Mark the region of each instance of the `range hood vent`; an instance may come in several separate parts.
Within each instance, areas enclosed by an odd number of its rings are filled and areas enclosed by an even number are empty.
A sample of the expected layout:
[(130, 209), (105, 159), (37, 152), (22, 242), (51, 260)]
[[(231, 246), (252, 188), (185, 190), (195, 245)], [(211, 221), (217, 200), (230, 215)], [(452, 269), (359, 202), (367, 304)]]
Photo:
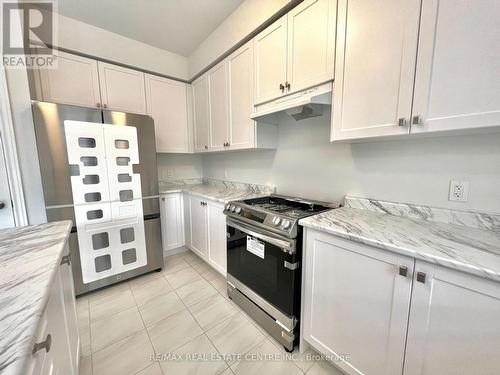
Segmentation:
[(329, 82), (295, 93), (282, 97), (272, 101), (257, 105), (255, 108), (255, 112), (250, 118), (260, 122), (278, 124), (278, 117), (280, 113), (285, 113), (293, 118), (297, 121), (313, 117), (321, 116), (323, 113), (324, 106), (331, 106), (333, 82)]

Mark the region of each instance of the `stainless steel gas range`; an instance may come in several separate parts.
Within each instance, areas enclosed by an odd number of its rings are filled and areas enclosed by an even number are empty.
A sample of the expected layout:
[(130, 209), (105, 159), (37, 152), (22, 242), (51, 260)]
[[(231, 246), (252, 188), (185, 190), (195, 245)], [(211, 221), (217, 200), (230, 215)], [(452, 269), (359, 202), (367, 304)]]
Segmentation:
[(265, 329), (289, 351), (292, 351), (298, 338), (299, 326), (302, 242), (302, 228), (297, 224), (300, 219), (338, 207), (340, 205), (276, 195), (231, 202), (225, 206), (224, 212), (227, 216), (227, 288), (229, 297)]

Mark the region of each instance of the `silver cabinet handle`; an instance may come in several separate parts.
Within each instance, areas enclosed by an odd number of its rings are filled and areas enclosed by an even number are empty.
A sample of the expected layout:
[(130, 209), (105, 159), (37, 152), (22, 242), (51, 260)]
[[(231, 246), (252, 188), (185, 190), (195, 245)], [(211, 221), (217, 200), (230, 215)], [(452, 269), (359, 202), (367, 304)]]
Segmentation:
[(165, 201), (165, 197), (160, 198), (163, 200), (161, 201)]
[(5, 207), (5, 203), (4, 202), (0, 202), (0, 209), (6, 208)]
[(412, 120), (412, 124), (415, 125), (423, 125), (423, 121), (422, 116), (418, 115), (414, 115), (416, 116), (413, 116)]
[(398, 126), (402, 127), (407, 126), (407, 119), (405, 118), (399, 118), (398, 121)]
[(206, 149), (208, 149), (208, 146), (206, 145), (203, 147)]
[(400, 266), (399, 269), (399, 275), (405, 277), (407, 277), (408, 273), (408, 267), (404, 266)]
[(107, 104), (103, 104), (102, 106), (103, 108), (107, 108)]
[(48, 334), (45, 340), (46, 341), (44, 341), (40, 343), (35, 343), (32, 352), (32, 354), (34, 354), (43, 349), (45, 349), (47, 353), (50, 351), (52, 340), (51, 334)]
[(417, 272), (416, 277), (417, 282), (419, 282), (425, 284), (426, 280), (426, 274), (422, 272)]
[(280, 83), (279, 87), (282, 92), (285, 90), (285, 86), (281, 83)]
[(291, 85), (288, 81), (286, 82), (285, 83), (285, 88), (289, 90), (291, 86)]
[(69, 254), (67, 255), (62, 257), (60, 265), (62, 265), (67, 264), (69, 266), (71, 263), (71, 259)]
[(99, 108), (101, 107), (101, 103), (96, 103), (96, 107)]

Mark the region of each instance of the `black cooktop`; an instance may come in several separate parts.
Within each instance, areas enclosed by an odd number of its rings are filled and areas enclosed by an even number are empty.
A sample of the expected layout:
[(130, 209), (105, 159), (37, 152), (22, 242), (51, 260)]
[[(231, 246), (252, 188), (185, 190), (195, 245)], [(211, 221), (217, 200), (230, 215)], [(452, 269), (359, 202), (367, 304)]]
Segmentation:
[(288, 216), (299, 218), (306, 217), (332, 208), (333, 207), (317, 202), (295, 198), (272, 195), (269, 196), (244, 200), (244, 203), (248, 205), (258, 207), (267, 211), (285, 214)]

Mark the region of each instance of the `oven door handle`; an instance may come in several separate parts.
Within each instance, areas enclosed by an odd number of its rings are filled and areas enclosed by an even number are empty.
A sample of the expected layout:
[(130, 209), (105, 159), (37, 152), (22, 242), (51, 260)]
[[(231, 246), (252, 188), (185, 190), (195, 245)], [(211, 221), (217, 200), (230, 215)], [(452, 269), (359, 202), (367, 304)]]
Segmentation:
[(227, 225), (244, 232), (251, 236), (272, 244), (279, 247), (287, 252), (291, 253), (295, 253), (295, 240), (282, 240), (275, 237), (270, 236), (264, 233), (258, 229), (255, 229), (247, 225), (242, 223), (238, 223), (228, 217), (226, 221)]

